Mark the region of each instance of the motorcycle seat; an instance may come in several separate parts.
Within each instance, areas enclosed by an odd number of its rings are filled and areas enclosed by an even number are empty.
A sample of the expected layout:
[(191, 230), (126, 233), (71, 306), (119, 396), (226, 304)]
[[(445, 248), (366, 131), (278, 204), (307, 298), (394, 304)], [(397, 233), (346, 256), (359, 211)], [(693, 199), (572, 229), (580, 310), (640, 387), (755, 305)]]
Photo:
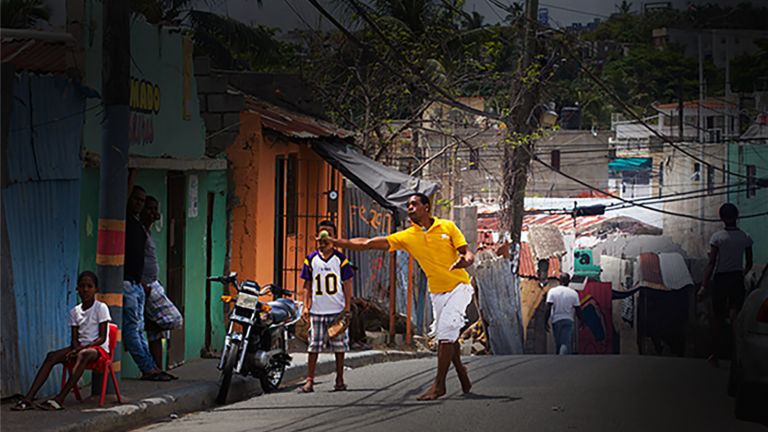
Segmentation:
[(293, 301), (286, 299), (279, 299), (268, 303), (272, 307), (271, 314), (275, 323), (279, 323), (295, 319), (297, 315), (296, 307)]

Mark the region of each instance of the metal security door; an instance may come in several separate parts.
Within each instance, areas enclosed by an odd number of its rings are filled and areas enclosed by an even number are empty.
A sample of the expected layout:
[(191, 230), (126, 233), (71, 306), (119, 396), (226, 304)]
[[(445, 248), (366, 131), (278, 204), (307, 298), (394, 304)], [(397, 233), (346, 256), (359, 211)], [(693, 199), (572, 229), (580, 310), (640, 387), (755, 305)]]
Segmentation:
[(335, 169), (328, 169), (324, 163), (316, 159), (300, 159), (297, 154), (276, 157), (275, 182), (275, 252), (274, 267), (275, 283), (289, 290), (301, 289), (300, 272), (305, 256), (315, 249), (315, 232), (317, 223), (323, 220), (330, 220), (338, 226), (338, 191), (335, 189), (340, 175)]

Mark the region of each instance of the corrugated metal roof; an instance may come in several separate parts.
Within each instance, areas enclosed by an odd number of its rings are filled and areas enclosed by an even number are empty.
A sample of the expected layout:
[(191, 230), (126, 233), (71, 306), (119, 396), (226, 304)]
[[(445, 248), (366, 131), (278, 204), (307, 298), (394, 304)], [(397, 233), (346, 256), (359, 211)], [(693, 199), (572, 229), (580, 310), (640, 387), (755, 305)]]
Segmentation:
[(1, 58), (3, 63), (11, 63), (19, 70), (43, 73), (64, 73), (77, 67), (74, 50), (76, 42), (72, 35), (65, 33), (53, 33), (37, 31), (3, 29), (0, 33)]
[[(538, 278), (537, 265), (528, 242), (522, 242), (521, 245), (520, 261), (518, 273), (519, 277)], [(547, 278), (557, 278), (560, 276), (561, 268), (559, 259), (553, 257), (549, 259), (549, 268)]]
[(352, 137), (354, 133), (317, 118), (291, 111), (263, 101), (250, 95), (244, 95), (246, 110), (257, 113), (261, 116), (263, 126), (286, 136), (303, 139), (322, 138), (326, 137), (347, 138)]
[[(562, 232), (572, 232), (574, 229), (574, 220), (570, 215), (560, 214), (528, 214), (524, 216), (523, 223), (523, 231), (527, 231), (529, 226), (536, 225), (554, 225)], [(483, 230), (500, 231), (500, 226), (497, 214), (478, 214), (478, 229)], [(577, 232), (581, 232), (609, 218), (603, 214), (597, 216), (588, 216), (576, 218), (576, 227)]]

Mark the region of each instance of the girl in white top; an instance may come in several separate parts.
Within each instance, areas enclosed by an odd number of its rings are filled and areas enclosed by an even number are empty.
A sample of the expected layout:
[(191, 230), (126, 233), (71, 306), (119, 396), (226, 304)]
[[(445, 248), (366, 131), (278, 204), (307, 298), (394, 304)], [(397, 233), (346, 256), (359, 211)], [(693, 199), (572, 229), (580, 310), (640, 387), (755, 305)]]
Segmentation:
[(28, 410), (33, 408), (32, 402), (37, 392), (47, 379), (53, 367), (60, 363), (73, 363), (73, 373), (58, 395), (53, 399), (48, 400), (37, 407), (47, 410), (63, 410), (63, 402), (69, 392), (79, 380), (87, 365), (109, 355), (108, 324), (111, 319), (107, 305), (95, 299), (95, 295), (98, 290), (98, 278), (93, 272), (85, 271), (78, 276), (77, 283), (77, 292), (82, 302), (71, 310), (68, 321), (71, 328), (71, 346), (50, 352), (39, 370), (29, 391), (12, 409), (16, 411)]

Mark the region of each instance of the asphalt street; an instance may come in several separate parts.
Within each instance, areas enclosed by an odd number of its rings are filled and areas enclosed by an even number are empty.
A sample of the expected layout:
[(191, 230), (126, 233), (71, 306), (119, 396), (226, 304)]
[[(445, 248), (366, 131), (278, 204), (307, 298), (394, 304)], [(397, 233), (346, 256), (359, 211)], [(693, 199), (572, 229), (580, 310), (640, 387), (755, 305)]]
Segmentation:
[(414, 399), (431, 384), (436, 364), (434, 358), (379, 364), (346, 371), (349, 392), (332, 392), (333, 375), (318, 377), (315, 394), (297, 394), (295, 385), (286, 387), (276, 393), (258, 396), (246, 401), (148, 426), (139, 430), (156, 432), (187, 431), (263, 431), (286, 432), (321, 431), (535, 431), (767, 431), (766, 425), (736, 420), (733, 416), (733, 400), (726, 395), (727, 368), (710, 368), (704, 360), (637, 356), (490, 356), (465, 358), (474, 386), (470, 394), (462, 395), (454, 370), (449, 373), (448, 394), (437, 401), (419, 402)]

